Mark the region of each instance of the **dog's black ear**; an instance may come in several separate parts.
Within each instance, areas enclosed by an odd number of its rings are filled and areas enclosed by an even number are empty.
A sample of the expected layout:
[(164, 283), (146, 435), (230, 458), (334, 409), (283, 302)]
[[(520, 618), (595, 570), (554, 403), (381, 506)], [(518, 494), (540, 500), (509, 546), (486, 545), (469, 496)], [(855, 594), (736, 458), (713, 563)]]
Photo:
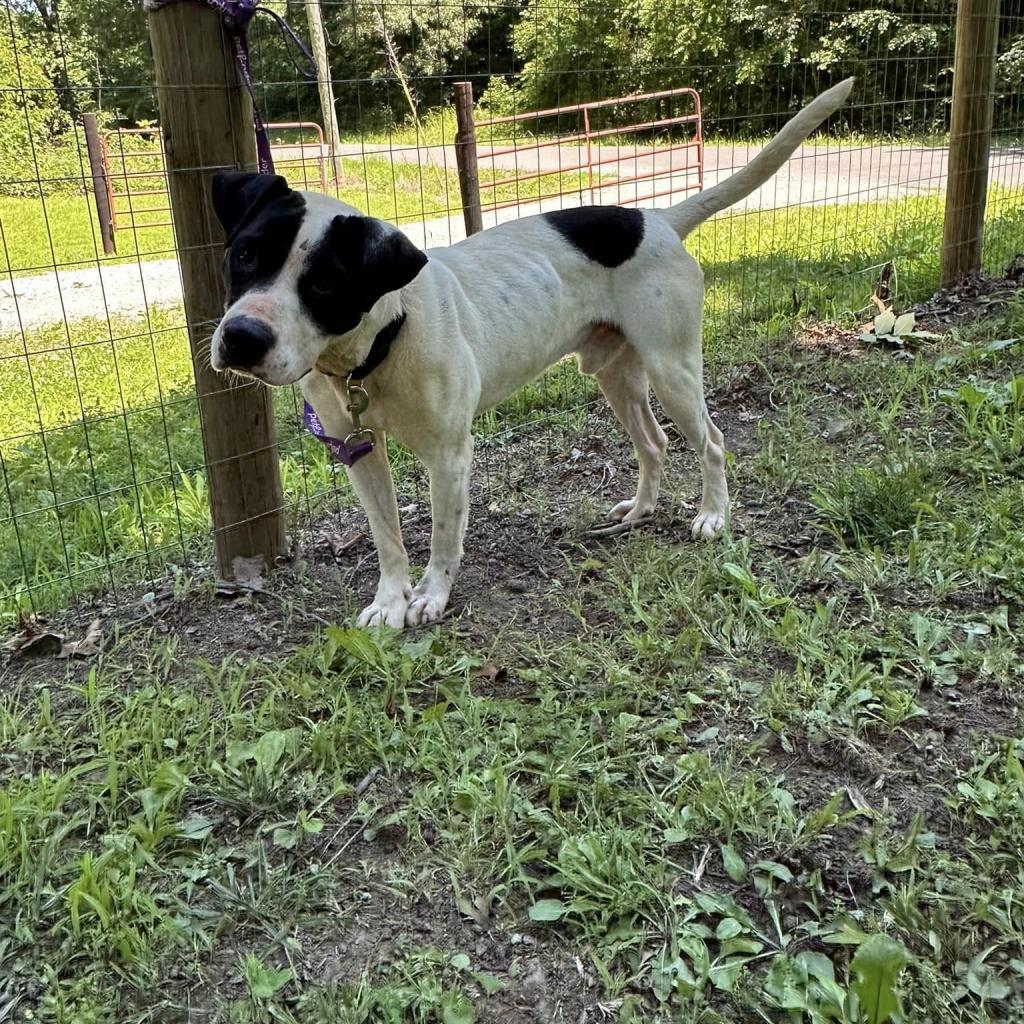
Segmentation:
[(418, 248), (401, 232), (382, 222), (370, 217), (340, 215), (334, 218), (331, 227), (332, 245), (342, 266), (359, 274), (364, 308), (368, 311), (383, 295), (403, 288), (413, 280), (428, 261), (426, 254)]
[(212, 183), (212, 199), (215, 212), (223, 227), (229, 244), (235, 234), (266, 204), (291, 192), (285, 179), (281, 176), (237, 171), (221, 171), (214, 175)]

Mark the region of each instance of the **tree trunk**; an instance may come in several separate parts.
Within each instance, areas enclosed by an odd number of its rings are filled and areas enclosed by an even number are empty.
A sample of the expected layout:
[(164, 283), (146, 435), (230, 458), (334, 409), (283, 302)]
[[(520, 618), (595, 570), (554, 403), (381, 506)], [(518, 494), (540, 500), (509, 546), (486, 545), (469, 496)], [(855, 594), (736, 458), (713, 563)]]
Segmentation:
[(334, 94), (329, 63), (326, 35), (324, 30), (320, 0), (306, 0), (306, 8), (310, 47), (316, 65), (318, 89), (321, 109), (323, 129), (327, 142), (331, 171), (336, 187), (341, 178), (340, 159), (339, 155), (340, 141)]

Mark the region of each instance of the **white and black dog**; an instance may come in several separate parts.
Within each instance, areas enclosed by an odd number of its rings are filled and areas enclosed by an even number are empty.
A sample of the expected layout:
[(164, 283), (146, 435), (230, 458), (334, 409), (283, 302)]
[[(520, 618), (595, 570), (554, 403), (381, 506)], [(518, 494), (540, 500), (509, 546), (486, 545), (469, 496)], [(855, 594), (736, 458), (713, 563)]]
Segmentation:
[[(850, 78), (822, 94), (800, 111), (748, 165), (723, 182), (663, 211), (585, 206), (504, 223), (447, 248), (419, 251), (399, 229), (323, 194), (292, 191), (281, 177), (227, 171), (214, 178), (213, 201), (228, 238), (225, 260), (228, 302), (212, 341), (211, 362), (216, 370), (234, 370), (279, 387), (297, 382), (327, 435), (343, 439), (353, 428), (348, 377), (358, 378), (370, 400), (361, 421), (377, 436), (373, 450), (349, 468), (351, 483), (367, 515), (379, 558), (380, 578), (374, 599), (357, 618), (361, 627), (419, 625), (442, 616), (460, 565), (468, 513), (473, 417), (500, 402), (561, 358), (575, 352), (583, 371), (593, 375), (635, 446), (640, 471), (636, 495), (612, 507), (609, 518), (629, 523), (649, 516), (656, 504), (667, 439), (649, 408), (649, 387), (700, 458), (703, 493), (692, 536), (709, 539), (723, 527), (729, 511), (723, 436), (708, 414), (703, 394), (702, 327), (703, 275), (681, 241), (703, 221), (754, 191), (773, 175), (811, 131), (842, 105), (853, 86)], [(432, 514), (431, 556), (421, 581), (412, 587), (384, 438), (390, 433), (420, 458), (429, 471)]]

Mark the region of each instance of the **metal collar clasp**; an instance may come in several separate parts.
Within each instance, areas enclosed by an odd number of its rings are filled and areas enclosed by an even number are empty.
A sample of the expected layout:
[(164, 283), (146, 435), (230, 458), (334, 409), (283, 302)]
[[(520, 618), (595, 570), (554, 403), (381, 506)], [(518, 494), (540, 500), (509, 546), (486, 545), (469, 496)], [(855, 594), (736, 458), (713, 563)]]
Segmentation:
[(353, 381), (351, 374), (346, 379), (346, 387), (348, 399), (347, 410), (351, 417), (353, 429), (345, 438), (345, 443), (350, 445), (357, 441), (369, 442), (372, 446), (377, 442), (373, 430), (361, 424), (361, 416), (367, 409), (369, 405), (369, 396), (362, 384)]

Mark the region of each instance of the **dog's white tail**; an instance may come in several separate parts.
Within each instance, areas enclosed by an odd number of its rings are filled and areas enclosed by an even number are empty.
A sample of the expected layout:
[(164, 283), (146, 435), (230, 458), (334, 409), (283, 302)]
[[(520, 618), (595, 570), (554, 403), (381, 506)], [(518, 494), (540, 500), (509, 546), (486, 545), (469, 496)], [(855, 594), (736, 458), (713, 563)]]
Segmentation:
[(664, 217), (682, 239), (708, 218), (732, 205), (754, 191), (772, 177), (812, 131), (843, 104), (850, 92), (854, 81), (851, 77), (822, 93), (793, 117), (750, 163), (724, 181), (689, 198), (677, 205), (665, 210), (652, 211)]

